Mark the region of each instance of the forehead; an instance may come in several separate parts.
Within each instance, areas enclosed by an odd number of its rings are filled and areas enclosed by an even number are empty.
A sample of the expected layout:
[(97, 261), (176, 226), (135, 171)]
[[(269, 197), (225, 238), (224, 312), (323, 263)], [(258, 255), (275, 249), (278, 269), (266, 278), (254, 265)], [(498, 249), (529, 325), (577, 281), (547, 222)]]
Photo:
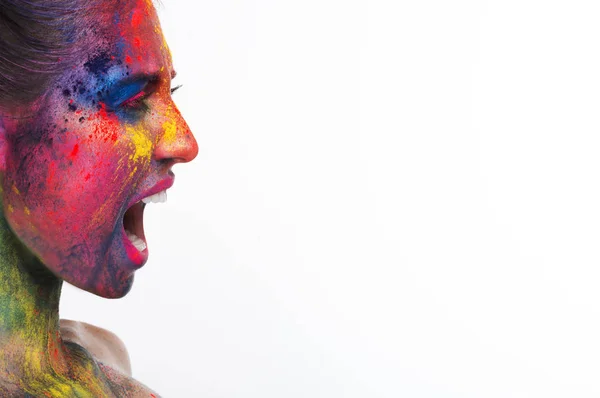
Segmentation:
[(89, 30), (84, 43), (82, 62), (76, 69), (82, 69), (86, 72), (97, 75), (118, 71), (122, 74), (132, 75), (139, 74), (163, 74), (171, 76), (174, 74), (171, 54), (163, 35), (155, 8), (150, 0), (135, 0), (131, 1), (118, 1), (109, 9), (101, 10), (91, 17), (98, 27)]

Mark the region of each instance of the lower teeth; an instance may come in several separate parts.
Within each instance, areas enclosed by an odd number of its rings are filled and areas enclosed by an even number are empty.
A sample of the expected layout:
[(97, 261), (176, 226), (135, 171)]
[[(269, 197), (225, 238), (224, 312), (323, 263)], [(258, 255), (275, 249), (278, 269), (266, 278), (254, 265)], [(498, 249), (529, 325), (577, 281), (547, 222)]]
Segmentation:
[(130, 240), (133, 245), (140, 251), (144, 251), (147, 247), (146, 243), (140, 238), (134, 234), (128, 231), (125, 232), (127, 236)]

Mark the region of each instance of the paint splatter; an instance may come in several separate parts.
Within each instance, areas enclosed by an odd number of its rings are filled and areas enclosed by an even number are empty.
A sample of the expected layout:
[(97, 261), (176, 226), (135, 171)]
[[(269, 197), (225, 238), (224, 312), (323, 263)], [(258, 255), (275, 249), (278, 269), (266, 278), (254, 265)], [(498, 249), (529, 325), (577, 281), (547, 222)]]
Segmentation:
[(98, 75), (102, 75), (107, 73), (109, 69), (112, 65), (112, 57), (106, 52), (101, 52), (87, 61), (84, 65), (85, 68), (93, 74)]
[[(98, 44), (92, 53), (79, 57), (57, 80), (59, 85), (50, 88), (48, 109), (22, 125), (31, 124), (22, 132), (32, 132), (12, 147), (16, 165), (5, 182), (5, 215), (13, 232), (36, 255), (25, 258), (1, 236), (10, 229), (0, 229), (0, 379), (5, 379), (8, 368), (25, 370), (13, 382), (25, 391), (22, 395), (36, 397), (107, 396), (106, 378), (98, 376), (99, 368), (108, 376), (109, 371), (75, 346), (63, 345), (59, 333), (48, 333), (48, 316), (58, 317), (59, 283), (39, 289), (28, 285), (33, 278), (24, 278), (20, 266), (32, 258), (39, 259), (52, 274), (81, 288), (106, 297), (123, 297), (131, 287), (133, 272), (146, 261), (138, 250), (133, 253), (122, 237), (123, 212), (130, 201), (163, 177), (151, 162), (158, 140), (177, 143), (178, 154), (191, 161), (197, 150), (192, 140), (178, 142), (178, 131), (184, 123), (172, 104), (167, 88), (171, 66), (170, 56), (150, 0), (138, 0), (121, 15), (115, 15), (108, 36), (94, 37), (96, 30), (87, 29), (88, 38)], [(110, 103), (111, 85), (131, 74), (154, 73), (160, 68), (159, 82), (145, 113), (134, 107), (122, 107), (122, 102)], [(128, 381), (114, 382), (129, 390), (125, 395), (158, 397)], [(173, 154), (171, 145), (164, 153)], [(78, 361), (63, 363), (76, 357)], [(10, 363), (17, 357), (20, 363)], [(11, 351), (4, 349), (6, 343)]]
[(139, 28), (139, 27), (142, 22), (143, 16), (142, 12), (143, 13), (142, 9), (136, 7), (133, 12), (131, 22), (133, 28), (135, 29)]
[(126, 128), (127, 135), (131, 137), (131, 141), (134, 147), (134, 153), (129, 157), (135, 162), (145, 160), (149, 161), (152, 153), (152, 143), (147, 136), (147, 132), (145, 130), (142, 126), (134, 126), (128, 125)]
[(75, 144), (69, 156), (70, 159), (72, 159), (76, 157), (79, 150), (79, 145), (77, 144)]

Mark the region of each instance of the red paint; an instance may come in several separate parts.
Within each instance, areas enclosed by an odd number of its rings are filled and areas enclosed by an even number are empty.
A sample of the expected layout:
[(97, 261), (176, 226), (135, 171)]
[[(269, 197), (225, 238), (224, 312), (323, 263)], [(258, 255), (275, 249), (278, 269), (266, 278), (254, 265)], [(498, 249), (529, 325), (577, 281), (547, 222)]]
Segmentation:
[(131, 23), (133, 28), (136, 29), (139, 27), (142, 21), (143, 16), (142, 13), (142, 9), (138, 8), (136, 8), (133, 12)]
[[(128, 13), (115, 28), (114, 48), (115, 62), (109, 63), (131, 73), (158, 73), (157, 89), (151, 102), (151, 113), (140, 118), (140, 126), (152, 146), (153, 158), (151, 162), (134, 161), (135, 140), (127, 133), (130, 123), (102, 103), (95, 105), (82, 101), (66, 99), (73, 106), (65, 107), (65, 98), (60, 94), (70, 86), (60, 87), (48, 105), (52, 112), (25, 122), (38, 129), (54, 126), (47, 134), (53, 145), (28, 139), (20, 149), (19, 156), (35, 153), (30, 159), (25, 175), (12, 172), (4, 176), (6, 187), (27, 187), (27, 195), (19, 195), (11, 190), (6, 190), (4, 205), (13, 207), (13, 212), (6, 211), (5, 215), (16, 234), (30, 248), (49, 270), (69, 283), (102, 296), (116, 298), (126, 294), (131, 284), (133, 272), (143, 266), (148, 257), (148, 249), (141, 253), (131, 244), (122, 227), (123, 212), (166, 176), (172, 163), (191, 161), (197, 155), (197, 143), (183, 138), (190, 130), (181, 116), (176, 117), (177, 144), (161, 139), (167, 110), (174, 107), (168, 90), (172, 68), (170, 57), (158, 28), (158, 20), (147, 0), (131, 0), (137, 10), (134, 14)], [(79, 122), (66, 124), (80, 109), (85, 117)], [(66, 81), (72, 72), (68, 70), (57, 80)], [(84, 85), (93, 81), (82, 75)]]
[(107, 107), (105, 103), (101, 102), (99, 102), (100, 108), (101, 108), (98, 113), (99, 116), (103, 119), (108, 119)]
[(101, 122), (94, 124), (94, 134), (89, 136), (91, 139), (94, 135), (96, 139), (102, 138), (104, 142), (108, 141), (109, 139), (114, 142), (118, 139), (120, 126), (119, 127), (119, 122), (115, 117), (108, 114), (106, 104), (100, 102), (99, 104), (101, 108), (98, 112), (90, 117), (90, 120), (98, 120)]
[(77, 154), (79, 150), (79, 145), (77, 144), (75, 144), (71, 153), (69, 157), (71, 159), (72, 159), (77, 156)]

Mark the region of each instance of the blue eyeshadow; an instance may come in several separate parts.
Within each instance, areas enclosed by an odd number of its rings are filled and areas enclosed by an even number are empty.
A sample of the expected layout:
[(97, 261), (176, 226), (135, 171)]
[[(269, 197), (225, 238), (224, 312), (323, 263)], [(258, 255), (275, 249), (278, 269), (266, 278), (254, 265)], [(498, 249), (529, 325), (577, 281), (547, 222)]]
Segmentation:
[(108, 106), (115, 108), (127, 100), (131, 98), (143, 90), (148, 83), (148, 79), (142, 79), (121, 84), (117, 83), (113, 88), (109, 88), (108, 92), (104, 99)]

